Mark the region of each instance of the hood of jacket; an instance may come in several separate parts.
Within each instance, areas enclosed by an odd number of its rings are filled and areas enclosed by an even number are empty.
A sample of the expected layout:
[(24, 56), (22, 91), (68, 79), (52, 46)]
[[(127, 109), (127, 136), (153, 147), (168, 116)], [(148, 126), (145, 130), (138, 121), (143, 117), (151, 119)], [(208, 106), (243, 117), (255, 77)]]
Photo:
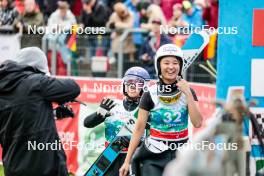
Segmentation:
[(50, 75), (48, 67), (47, 59), (44, 52), (39, 49), (40, 48), (34, 47), (29, 47), (27, 48), (21, 49), (16, 56), (12, 59), (4, 61), (0, 66), (0, 93), (6, 93), (11, 91), (19, 85), (22, 80), (26, 77), (31, 74), (38, 73), (42, 73), (48, 75)]
[(44, 73), (49, 76), (50, 74), (48, 66), (48, 63), (47, 58), (45, 54), (42, 50), (37, 47), (28, 47), (20, 50), (16, 56), (12, 59), (11, 60), (16, 62), (20, 65), (24, 65), (34, 67), (40, 71)]
[(18, 86), (21, 82), (25, 78), (32, 74), (38, 73), (42, 73), (41, 72), (33, 67), (23, 65), (19, 65), (18, 63), (13, 61), (7, 60), (0, 65), (0, 94), (10, 92)]

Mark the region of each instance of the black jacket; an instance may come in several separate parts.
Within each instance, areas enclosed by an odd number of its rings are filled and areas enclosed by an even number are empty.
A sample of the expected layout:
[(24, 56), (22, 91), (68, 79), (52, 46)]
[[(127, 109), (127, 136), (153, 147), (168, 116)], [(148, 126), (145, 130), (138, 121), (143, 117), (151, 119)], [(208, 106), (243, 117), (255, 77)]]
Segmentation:
[(92, 9), (92, 13), (89, 14), (84, 11), (83, 12), (81, 17), (81, 21), (84, 25), (86, 27), (105, 27), (107, 22), (110, 15), (110, 12), (107, 6), (106, 6), (101, 2), (97, 0), (93, 8)]
[[(64, 150), (60, 149), (61, 145), (56, 145), (57, 149), (52, 148), (46, 143), (55, 143), (59, 141), (59, 137), (56, 128), (53, 113), (52, 102), (66, 102), (72, 100), (80, 94), (80, 88), (73, 80), (67, 79), (58, 79), (46, 76), (42, 73), (32, 67), (24, 66), (19, 66), (15, 63), (17, 62), (7, 61), (0, 65), (0, 140), (3, 151), (3, 162), (5, 170), (5, 176), (68, 176), (66, 164), (66, 156)], [(43, 150), (43, 143), (45, 147)]]

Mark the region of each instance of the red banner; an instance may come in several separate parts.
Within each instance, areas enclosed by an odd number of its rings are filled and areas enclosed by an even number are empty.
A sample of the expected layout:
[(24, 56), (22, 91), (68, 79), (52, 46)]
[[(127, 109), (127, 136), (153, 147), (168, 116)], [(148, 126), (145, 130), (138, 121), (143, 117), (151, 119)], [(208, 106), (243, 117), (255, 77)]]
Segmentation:
[(195, 90), (198, 100), (199, 109), (203, 117), (203, 123), (201, 128), (193, 128), (193, 134), (194, 134), (208, 126), (207, 121), (210, 117), (211, 117), (215, 110), (215, 107), (214, 102), (216, 98), (216, 87), (212, 85), (206, 84), (191, 83), (191, 87)]
[(264, 27), (263, 23), (264, 13), (264, 9), (254, 9), (253, 14), (253, 24), (252, 41), (252, 45), (255, 46), (264, 46)]
[(87, 79), (77, 78), (76, 80), (79, 85), (81, 89), (81, 93), (79, 97), (78, 96), (78, 100), (91, 103), (98, 103), (105, 97), (110, 97), (120, 99), (122, 99), (123, 95), (122, 94), (122, 89), (121, 80), (119, 79)]
[(56, 123), (58, 134), (59, 132), (60, 139), (63, 145), (63, 147), (67, 156), (67, 163), (68, 171), (71, 173), (75, 173), (78, 168), (78, 150), (77, 145), (79, 141), (78, 132), (78, 126), (79, 120), (78, 115), (79, 117), (80, 104), (74, 103), (70, 104), (74, 112), (75, 116), (74, 118), (66, 118), (61, 120), (57, 120)]

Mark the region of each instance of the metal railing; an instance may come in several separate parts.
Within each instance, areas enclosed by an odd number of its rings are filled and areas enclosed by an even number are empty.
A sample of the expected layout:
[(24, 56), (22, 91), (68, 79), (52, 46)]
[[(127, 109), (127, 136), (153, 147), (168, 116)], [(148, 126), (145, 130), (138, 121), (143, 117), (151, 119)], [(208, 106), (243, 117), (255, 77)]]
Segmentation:
[[(96, 48), (91, 41), (96, 39), (99, 35), (77, 35), (77, 52), (79, 56), (79, 59), (77, 59), (77, 67), (73, 68), (71, 61), (66, 62), (65, 67), (66, 71), (66, 75), (72, 76), (74, 72), (79, 72), (79, 76), (93, 76), (90, 68), (91, 64), (91, 58), (95, 53)], [(37, 46), (41, 48), (48, 56), (48, 52), (50, 52), (49, 57), (50, 59), (51, 73), (56, 76), (58, 70), (57, 65), (57, 54), (60, 48), (58, 43), (59, 41), (57, 37), (46, 37), (42, 35), (35, 35), (23, 34), (21, 37), (21, 48), (32, 46)], [(132, 66), (134, 66), (133, 63), (126, 63), (124, 56), (124, 43), (128, 36), (137, 33), (148, 34), (147, 30), (137, 28), (133, 28), (124, 30), (119, 39), (118, 52), (116, 58), (111, 62), (110, 71), (106, 72), (106, 77), (116, 77), (121, 78), (125, 70), (126, 69)], [(198, 63), (203, 63), (203, 57), (201, 54), (199, 58), (190, 67), (187, 72), (186, 77), (187, 81), (198, 82), (204, 82), (211, 83), (216, 81), (211, 78), (209, 74), (203, 70), (199, 69)], [(107, 34), (102, 36), (108, 41), (104, 49), (105, 51), (104, 55), (107, 55), (108, 57), (115, 58), (111, 54), (110, 41), (111, 43), (110, 35), (110, 31)], [(216, 60), (213, 60), (213, 64), (216, 65)], [(0, 35), (8, 35), (8, 33), (2, 34)], [(134, 63), (137, 64), (141, 63)]]

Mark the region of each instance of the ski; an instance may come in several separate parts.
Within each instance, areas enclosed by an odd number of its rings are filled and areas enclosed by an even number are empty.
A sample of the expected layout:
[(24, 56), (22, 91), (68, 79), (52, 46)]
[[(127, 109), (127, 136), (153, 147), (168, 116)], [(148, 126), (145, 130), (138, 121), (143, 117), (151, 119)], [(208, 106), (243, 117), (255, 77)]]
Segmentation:
[(209, 37), (210, 35), (205, 31), (199, 31), (201, 32), (197, 32), (190, 35), (183, 46), (182, 49), (183, 50), (184, 62), (182, 71), (185, 72), (195, 60), (203, 50), (209, 42)]
[(126, 123), (120, 130), (116, 137), (114, 139), (105, 149), (96, 160), (85, 174), (84, 176), (103, 176), (107, 171), (111, 165), (116, 159), (123, 149), (128, 148), (128, 147), (130, 140), (131, 135), (132, 135), (135, 123), (136, 118), (128, 118), (127, 122)]

